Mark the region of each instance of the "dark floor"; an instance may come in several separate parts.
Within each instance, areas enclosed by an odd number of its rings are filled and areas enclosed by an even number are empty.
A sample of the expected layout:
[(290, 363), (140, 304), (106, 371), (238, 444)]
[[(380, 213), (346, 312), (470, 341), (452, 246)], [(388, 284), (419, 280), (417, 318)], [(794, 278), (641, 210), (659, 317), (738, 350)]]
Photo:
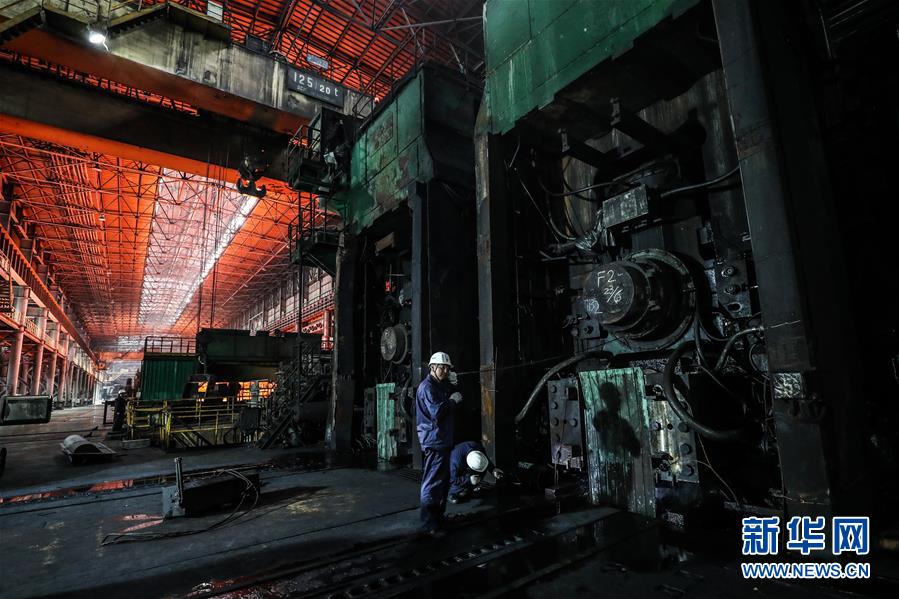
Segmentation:
[[(107, 441), (105, 437), (112, 425), (103, 425), (103, 405), (95, 405), (53, 411), (51, 423), (0, 427), (0, 446), (6, 447), (8, 452), (6, 468), (0, 480), (0, 504), (13, 498), (39, 493), (48, 493), (97, 485), (115, 486), (108, 483), (120, 482), (129, 487), (129, 481), (173, 474), (173, 457), (182, 455), (186, 472), (259, 463), (271, 460), (286, 459), (293, 455), (305, 453), (321, 453), (321, 449), (291, 450), (275, 449), (261, 450), (253, 446), (206, 449), (167, 454), (158, 448), (122, 449), (118, 441)], [(61, 451), (60, 444), (71, 433), (85, 436), (91, 441), (101, 441), (118, 452), (118, 456), (109, 461), (73, 466)]]
[[(0, 443), (10, 448), (10, 459), (0, 493), (0, 597), (230, 597), (501, 597), (779, 597), (896, 596), (897, 565), (881, 561), (872, 566), (876, 581), (841, 586), (742, 580), (734, 534), (717, 533), (723, 552), (706, 543), (703, 553), (688, 553), (660, 529), (659, 523), (610, 508), (548, 502), (539, 494), (527, 494), (514, 489), (450, 509), (450, 534), (444, 539), (423, 538), (419, 532), (417, 475), (409, 469), (383, 471), (341, 464), (318, 448), (266, 451), (244, 447), (181, 453), (187, 472), (205, 472), (221, 468), (257, 468), (263, 484), (258, 502), (235, 511), (241, 517), (213, 530), (204, 530), (230, 515), (230, 509), (202, 517), (162, 520), (162, 486), (171, 484), (173, 456), (157, 449), (123, 450), (115, 462), (74, 467), (63, 458), (58, 444), (66, 434), (87, 432), (101, 424), (102, 406), (57, 411), (51, 424), (0, 429)], [(194, 534), (109, 544), (117, 533), (170, 533), (203, 530)], [(92, 437), (104, 439), (103, 426)]]
[[(276, 469), (264, 472), (261, 502), (243, 517), (224, 527), (191, 536), (102, 545), (108, 534), (125, 531), (162, 532), (203, 528), (222, 519), (228, 512), (201, 517), (163, 521), (160, 487), (112, 492), (99, 497), (71, 497), (48, 502), (9, 504), (0, 508), (0, 556), (16, 555), (16, 560), (0, 559), (0, 595), (7, 597), (89, 594), (104, 586), (117, 593), (130, 588), (139, 596), (159, 596), (164, 593), (182, 594), (203, 580), (228, 578), (238, 571), (244, 575), (306, 556), (326, 555), (358, 544), (373, 543), (417, 532), (418, 488), (414, 481), (394, 474), (351, 468), (293, 473)], [(472, 504), (465, 509), (483, 509)]]
[[(102, 426), (102, 405), (56, 411), (50, 424), (0, 428), (0, 443), (10, 451), (6, 471), (0, 483), (0, 597), (91, 594), (109, 586), (114, 596), (128, 589), (137, 596), (181, 595), (203, 580), (226, 579), (238, 571), (247, 574), (305, 557), (325, 555), (359, 544), (375, 543), (418, 533), (418, 481), (411, 470), (383, 472), (338, 466), (325, 459), (320, 449), (260, 450), (254, 447), (237, 447), (166, 454), (156, 447), (123, 451), (114, 440), (107, 443), (121, 454), (112, 462), (71, 466), (58, 445), (67, 434), (93, 432), (91, 439), (104, 441), (107, 427)], [(186, 473), (260, 465), (263, 488), (258, 505), (241, 518), (224, 527), (190, 536), (104, 545), (107, 535), (123, 531), (142, 532), (202, 529), (221, 520), (229, 512), (163, 521), (160, 477), (172, 476), (174, 455), (181, 455)], [(487, 507), (469, 503), (450, 512), (479, 512)]]

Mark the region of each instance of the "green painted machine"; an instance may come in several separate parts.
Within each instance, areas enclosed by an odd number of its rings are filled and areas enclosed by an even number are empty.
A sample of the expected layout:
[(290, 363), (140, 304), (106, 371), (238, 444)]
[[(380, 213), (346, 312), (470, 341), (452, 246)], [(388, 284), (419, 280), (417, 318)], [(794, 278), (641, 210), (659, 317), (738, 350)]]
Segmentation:
[[(473, 128), (480, 93), (448, 68), (427, 64), (413, 71), (358, 129), (349, 156), (349, 185), (322, 199), (342, 216), (343, 229), (337, 255), (337, 310), (335, 362), (335, 406), (329, 437), (336, 447), (377, 445), (381, 461), (402, 462), (419, 457), (413, 428), (414, 390), (427, 372), (427, 359), (436, 349), (448, 352), (459, 370), (476, 370), (478, 339), (476, 315), (477, 307)], [(460, 391), (471, 400), (462, 404), (457, 417), (460, 439), (478, 438), (479, 407), (476, 378), (470, 377), (460, 382)]]
[[(720, 57), (709, 41), (715, 26), (711, 6), (698, 0), (487, 0), (484, 8), (486, 83), (475, 135), (478, 182), (478, 265), (480, 282), (482, 438), (490, 456), (497, 464), (550, 460), (557, 472), (584, 483), (592, 503), (613, 505), (651, 517), (688, 511), (700, 495), (699, 449), (696, 431), (673, 411), (663, 391), (662, 369), (675, 344), (694, 338), (691, 327), (700, 302), (706, 299), (704, 280), (714, 280), (714, 254), (735, 256), (747, 248), (699, 246), (702, 211), (685, 202), (658, 206), (652, 190), (676, 188), (701, 179), (706, 164), (734, 164), (729, 139), (721, 134), (728, 118), (709, 106), (709, 96), (717, 92)], [(741, 326), (751, 313), (749, 297), (739, 300)], [(559, 356), (566, 356), (549, 377), (540, 379)], [(537, 409), (535, 400), (545, 390), (548, 401)]]
[[(605, 0), (600, 4), (592, 0), (488, 0), (485, 5), (486, 94), (490, 133), (505, 134), (515, 126), (517, 121), (533, 111), (549, 106), (559, 92), (596, 67), (631, 50), (639, 37), (666, 20), (677, 17), (696, 4), (699, 0)], [(644, 74), (636, 71), (634, 79)], [(582, 96), (590, 93), (586, 90), (581, 90)]]

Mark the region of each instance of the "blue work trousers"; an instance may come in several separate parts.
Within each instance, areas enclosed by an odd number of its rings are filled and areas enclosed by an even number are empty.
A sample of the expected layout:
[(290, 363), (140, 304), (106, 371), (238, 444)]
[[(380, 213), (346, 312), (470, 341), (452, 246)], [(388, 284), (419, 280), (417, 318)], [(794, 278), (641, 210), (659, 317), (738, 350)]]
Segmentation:
[(442, 526), (450, 483), (450, 449), (423, 448), (423, 472), (420, 496), (421, 506), (420, 511), (424, 529), (433, 530)]

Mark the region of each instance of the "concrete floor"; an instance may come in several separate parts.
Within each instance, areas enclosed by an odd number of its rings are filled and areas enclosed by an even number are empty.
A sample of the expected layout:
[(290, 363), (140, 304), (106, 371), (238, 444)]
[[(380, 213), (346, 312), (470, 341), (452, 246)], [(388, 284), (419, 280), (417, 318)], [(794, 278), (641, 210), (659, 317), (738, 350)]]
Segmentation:
[[(41, 493), (45, 494), (102, 485), (119, 481), (127, 486), (129, 481), (158, 476), (170, 476), (173, 472), (173, 457), (183, 456), (185, 471), (193, 471), (253, 464), (273, 460), (285, 460), (294, 455), (309, 453), (321, 454), (321, 449), (261, 450), (253, 446), (204, 449), (168, 454), (156, 447), (126, 450), (121, 448), (118, 441), (105, 441), (112, 424), (103, 425), (103, 405), (94, 405), (54, 411), (50, 423), (0, 427), (0, 445), (7, 448), (8, 453), (5, 473), (0, 478), (0, 503), (7, 502), (14, 498)], [(60, 443), (70, 434), (90, 435), (89, 440), (103, 442), (118, 452), (118, 457), (109, 461), (73, 466), (61, 452)], [(111, 407), (108, 417), (111, 422), (112, 412)]]
[[(229, 512), (163, 521), (160, 487), (119, 491), (92, 498), (71, 497), (53, 501), (0, 506), (0, 597), (118, 595), (130, 590), (136, 596), (182, 595), (201, 580), (228, 579), (296, 561), (303, 557), (318, 557), (353, 547), (416, 534), (418, 527), (418, 486), (413, 480), (393, 474), (349, 467), (301, 473), (272, 470), (263, 473), (263, 490), (259, 505), (242, 518), (222, 528), (190, 536), (103, 545), (105, 536), (121, 531), (166, 532), (207, 527)], [(487, 508), (470, 504), (452, 511), (475, 511)]]
[[(238, 447), (167, 454), (156, 448), (120, 451), (121, 456), (112, 462), (72, 466), (62, 454), (58, 443), (69, 434), (84, 434), (99, 426), (91, 438), (103, 440), (108, 427), (102, 426), (102, 405), (57, 411), (49, 424), (0, 428), (0, 443), (9, 449), (8, 467), (0, 483), (0, 597), (69, 596), (142, 596), (183, 595), (202, 580), (227, 580), (310, 557), (318, 557), (349, 548), (418, 534), (418, 483), (412, 471), (379, 471), (328, 464), (320, 449), (260, 450), (254, 447)], [(182, 456), (186, 473), (261, 463), (262, 492), (258, 505), (241, 518), (221, 528), (189, 536), (103, 545), (106, 536), (120, 531), (167, 532), (204, 528), (226, 517), (231, 510), (198, 518), (162, 519), (162, 492), (158, 477), (172, 476), (174, 455)], [(485, 511), (488, 507), (474, 503), (451, 507), (451, 513)]]
[[(329, 585), (359, 582), (355, 590), (367, 595), (368, 582), (388, 573), (432, 563), (439, 568), (469, 568), (445, 579), (434, 575), (420, 587), (410, 578), (397, 596), (456, 597), (460, 596), (595, 597), (730, 597), (895, 596), (899, 571), (896, 563), (877, 563), (873, 583), (832, 590), (821, 585), (742, 580), (734, 552), (735, 534), (718, 534), (720, 547), (702, 542), (703, 554), (691, 553), (661, 540), (656, 525), (639, 524), (638, 518), (611, 508), (548, 505), (514, 495), (450, 507), (453, 529), (445, 540), (419, 538), (418, 479), (412, 470), (379, 471), (336, 463), (319, 449), (261, 451), (251, 446), (167, 454), (156, 448), (126, 451), (114, 462), (74, 467), (63, 457), (58, 444), (68, 433), (84, 433), (99, 425), (93, 437), (103, 439), (102, 405), (58, 411), (46, 426), (0, 428), (0, 442), (11, 450), (6, 475), (0, 483), (0, 597), (170, 597), (223, 595), (234, 599), (325, 592)], [(187, 472), (251, 465), (260, 466), (261, 496), (255, 507), (225, 526), (191, 535), (104, 545), (110, 534), (123, 532), (164, 533), (204, 529), (228, 516), (230, 510), (197, 518), (162, 519), (162, 486), (171, 475), (173, 455), (182, 455)], [(468, 566), (444, 558), (474, 553), (511, 534), (516, 538), (507, 557)], [(598, 550), (577, 559), (586, 538)], [(534, 575), (547, 565), (551, 573)]]

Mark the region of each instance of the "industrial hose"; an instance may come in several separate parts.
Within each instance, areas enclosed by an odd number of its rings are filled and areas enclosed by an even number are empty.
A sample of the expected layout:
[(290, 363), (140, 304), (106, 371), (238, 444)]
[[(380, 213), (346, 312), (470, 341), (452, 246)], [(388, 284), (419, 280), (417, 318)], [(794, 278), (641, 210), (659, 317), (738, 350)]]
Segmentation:
[(678, 417), (701, 435), (712, 440), (729, 442), (736, 441), (743, 437), (743, 431), (739, 429), (723, 430), (714, 429), (698, 422), (691, 416), (680, 402), (676, 395), (674, 386), (675, 370), (678, 360), (689, 350), (697, 344), (691, 340), (683, 343), (677, 347), (669, 357), (664, 371), (662, 384), (665, 398), (669, 405)]
[(716, 371), (720, 371), (726, 362), (727, 357), (735, 342), (740, 338), (747, 335), (755, 333), (763, 333), (765, 329), (761, 326), (753, 327), (738, 332), (731, 337), (727, 342), (718, 360), (714, 369)]
[(576, 354), (562, 361), (550, 368), (538, 382), (532, 391), (526, 403), (519, 413), (515, 416), (515, 422), (518, 423), (522, 421), (533, 405), (541, 389), (543, 389), (550, 377), (567, 367), (589, 357), (602, 356), (611, 358), (613, 354), (598, 348)]
[(400, 390), (397, 402), (400, 414), (406, 422), (413, 423), (413, 419), (406, 409), (405, 407), (405, 403), (409, 388), (411, 385), (411, 373), (404, 382)]

